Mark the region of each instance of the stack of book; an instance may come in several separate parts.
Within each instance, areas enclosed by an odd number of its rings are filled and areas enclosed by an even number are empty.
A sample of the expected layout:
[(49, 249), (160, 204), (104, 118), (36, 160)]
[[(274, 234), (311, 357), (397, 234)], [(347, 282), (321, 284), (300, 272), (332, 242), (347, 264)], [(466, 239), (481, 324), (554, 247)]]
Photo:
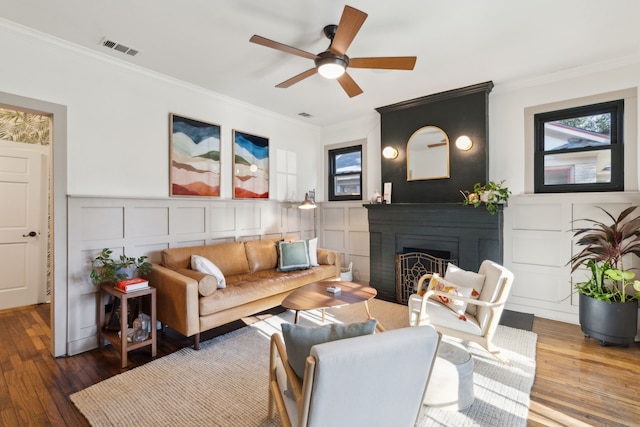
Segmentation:
[(123, 292), (129, 292), (138, 291), (143, 289), (147, 289), (149, 286), (149, 282), (142, 278), (137, 277), (135, 278), (126, 279), (118, 281), (115, 285), (115, 288)]

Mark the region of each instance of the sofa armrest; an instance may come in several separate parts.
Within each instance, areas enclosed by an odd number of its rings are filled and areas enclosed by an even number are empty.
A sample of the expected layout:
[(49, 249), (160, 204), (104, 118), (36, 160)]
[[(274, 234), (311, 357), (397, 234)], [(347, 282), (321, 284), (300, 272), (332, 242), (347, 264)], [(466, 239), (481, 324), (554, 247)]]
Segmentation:
[(159, 321), (186, 336), (191, 336), (200, 332), (199, 315), (199, 303), (198, 282), (194, 279), (183, 275), (173, 270), (164, 267), (154, 263), (149, 275), (150, 285), (156, 288), (157, 302), (157, 316)]
[(336, 251), (322, 248), (317, 248), (317, 260), (320, 265), (330, 265), (335, 266), (335, 277), (340, 277), (340, 272), (341, 262), (340, 253)]

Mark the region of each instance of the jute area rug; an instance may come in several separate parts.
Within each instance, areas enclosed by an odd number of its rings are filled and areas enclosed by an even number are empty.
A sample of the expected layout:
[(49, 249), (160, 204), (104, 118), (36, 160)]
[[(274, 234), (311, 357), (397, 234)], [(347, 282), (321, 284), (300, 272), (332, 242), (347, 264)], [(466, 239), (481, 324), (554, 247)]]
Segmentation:
[[(288, 311), (202, 343), (199, 351), (186, 348), (101, 382), (69, 396), (92, 426), (190, 426), (263, 427), (280, 426), (278, 418), (267, 419), (267, 394), (269, 335), (279, 331), (281, 322), (293, 322), (293, 312)], [(526, 426), (530, 394), (535, 374), (535, 349), (537, 337), (534, 333), (499, 325), (495, 343), (503, 349), (503, 356), (510, 360), (511, 365), (502, 364), (476, 344), (445, 337), (443, 339), (465, 346), (473, 356), (475, 365), (474, 376), (475, 401), (471, 407), (461, 412), (424, 407), (419, 426)], [(373, 299), (369, 304), (372, 314), (388, 329), (408, 326), (406, 306)], [(362, 321), (366, 318), (363, 303), (342, 308), (327, 310), (326, 318), (327, 322), (345, 322)], [(300, 324), (321, 324), (320, 311), (301, 312)], [(403, 354), (399, 351), (399, 364)]]

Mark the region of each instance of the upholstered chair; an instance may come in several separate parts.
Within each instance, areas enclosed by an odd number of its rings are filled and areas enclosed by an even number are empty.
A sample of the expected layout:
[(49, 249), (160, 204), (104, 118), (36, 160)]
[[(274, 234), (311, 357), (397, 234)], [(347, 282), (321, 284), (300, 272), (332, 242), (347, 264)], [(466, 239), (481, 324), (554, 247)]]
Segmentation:
[(289, 362), (284, 342), (279, 333), (271, 336), (269, 378), (269, 418), (273, 417), (273, 408), (276, 407), (283, 426), (307, 427), (400, 426), (414, 426), (419, 418), (428, 382), (440, 340), (440, 334), (429, 325), (391, 330), (384, 332), (342, 339), (312, 346), (310, 354), (306, 359), (302, 381), (297, 375)]
[(490, 260), (484, 260), (481, 265), (478, 273), (464, 271), (450, 264), (443, 278), (428, 274), (421, 277), (418, 282), (417, 293), (410, 296), (408, 301), (410, 326), (431, 325), (440, 333), (478, 343), (502, 362), (509, 363), (500, 353), (500, 349), (493, 344), (492, 340), (498, 325), (513, 282), (514, 276), (508, 269)]

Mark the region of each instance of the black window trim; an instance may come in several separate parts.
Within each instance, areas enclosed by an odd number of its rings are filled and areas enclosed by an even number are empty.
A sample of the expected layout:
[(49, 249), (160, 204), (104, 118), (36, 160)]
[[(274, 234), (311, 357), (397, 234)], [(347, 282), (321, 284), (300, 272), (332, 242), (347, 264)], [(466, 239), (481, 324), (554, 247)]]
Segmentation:
[[(337, 155), (355, 152), (359, 152), (362, 160), (363, 154), (363, 145), (354, 145), (356, 146), (351, 146), (333, 149), (328, 150), (328, 161), (329, 165), (328, 176), (328, 201), (346, 201), (363, 200), (363, 177), (362, 166), (359, 175), (359, 179), (360, 195), (349, 195), (339, 196), (335, 195), (334, 178), (340, 175), (335, 173), (335, 158)], [(349, 172), (350, 175), (355, 173), (353, 172)]]
[[(624, 191), (624, 150), (623, 131), (624, 99), (605, 102), (534, 114), (534, 135), (535, 141), (534, 164), (534, 193), (558, 193)], [(612, 168), (611, 182), (605, 183), (594, 183), (551, 185), (544, 185), (544, 156), (550, 154), (600, 151), (598, 150), (610, 150)], [(583, 147), (579, 148), (544, 151), (544, 126), (546, 122), (598, 114), (611, 113), (612, 117), (611, 126), (611, 145), (601, 147)]]

